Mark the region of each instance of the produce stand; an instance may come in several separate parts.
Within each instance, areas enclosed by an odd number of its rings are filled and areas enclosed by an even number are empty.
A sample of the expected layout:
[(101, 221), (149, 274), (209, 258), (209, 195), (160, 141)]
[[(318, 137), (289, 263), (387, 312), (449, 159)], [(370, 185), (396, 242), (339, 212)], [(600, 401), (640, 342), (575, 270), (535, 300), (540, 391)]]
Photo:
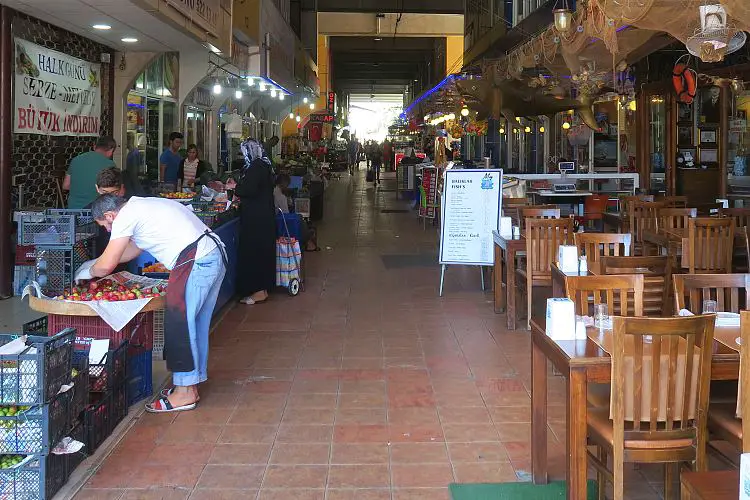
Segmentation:
[[(41, 313), (70, 316), (77, 316), (98, 317), (98, 314), (92, 309), (83, 303), (79, 303), (39, 298), (29, 295), (29, 306), (31, 309)], [(152, 298), (150, 302), (140, 311), (147, 312), (163, 309), (166, 302), (165, 296), (157, 298)]]

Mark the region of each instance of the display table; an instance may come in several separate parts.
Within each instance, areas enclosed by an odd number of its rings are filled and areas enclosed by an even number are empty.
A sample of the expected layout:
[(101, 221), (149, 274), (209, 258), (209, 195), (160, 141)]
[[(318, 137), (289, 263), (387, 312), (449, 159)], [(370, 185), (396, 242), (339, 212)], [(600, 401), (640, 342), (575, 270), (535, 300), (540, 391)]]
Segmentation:
[[(29, 294), (29, 307), (35, 311), (47, 314), (70, 316), (77, 316), (98, 317), (98, 314), (90, 307), (84, 303), (79, 303), (67, 301), (42, 299)], [(155, 297), (150, 300), (138, 313), (143, 313), (162, 309), (165, 307), (166, 297)]]

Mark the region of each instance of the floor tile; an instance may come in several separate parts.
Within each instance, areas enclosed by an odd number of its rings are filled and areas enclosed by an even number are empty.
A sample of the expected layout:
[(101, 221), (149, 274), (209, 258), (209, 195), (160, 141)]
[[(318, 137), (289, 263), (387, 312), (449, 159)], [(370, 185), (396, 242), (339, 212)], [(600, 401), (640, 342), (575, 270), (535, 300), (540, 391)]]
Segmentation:
[(227, 465), (246, 464), (267, 464), (271, 450), (271, 443), (263, 444), (258, 443), (250, 444), (225, 444), (219, 443), (213, 449), (209, 459), (209, 464), (223, 464)]
[(447, 463), (443, 464), (392, 464), (391, 469), (394, 488), (407, 488), (428, 487), (426, 488), (447, 487), (453, 480), (453, 473), (450, 465)]
[(391, 447), (391, 463), (447, 463), (448, 459), (448, 455), (446, 449), (446, 444), (442, 442), (439, 443), (428, 442), (424, 443), (393, 443)]
[(259, 489), (265, 470), (265, 466), (229, 465), (215, 465), (209, 464), (204, 469), (197, 484), (196, 489)]
[(325, 488), (328, 471), (328, 465), (269, 465), (263, 480), (263, 488)]
[(388, 445), (384, 443), (375, 444), (349, 443), (334, 443), (330, 464), (387, 464), (389, 459), (389, 452)]
[(325, 443), (315, 443), (309, 444), (287, 443), (279, 442), (274, 445), (270, 460), (270, 464), (329, 464), (331, 444)]
[(328, 481), (328, 488), (369, 488), (388, 487), (390, 484), (388, 465), (371, 464), (364, 467), (356, 465), (331, 465), (329, 470)]

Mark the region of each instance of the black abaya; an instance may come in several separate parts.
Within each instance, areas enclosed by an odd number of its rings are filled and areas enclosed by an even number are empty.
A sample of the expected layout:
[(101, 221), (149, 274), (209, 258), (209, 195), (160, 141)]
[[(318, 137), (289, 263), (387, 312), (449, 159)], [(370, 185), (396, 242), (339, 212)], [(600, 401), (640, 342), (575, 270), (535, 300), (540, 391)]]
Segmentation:
[(240, 231), (238, 277), (236, 284), (238, 293), (244, 297), (263, 290), (271, 291), (275, 285), (276, 249), (276, 221), (274, 209), (273, 192), (274, 187), (273, 176), (270, 165), (257, 158), (238, 182), (235, 192), (240, 198)]

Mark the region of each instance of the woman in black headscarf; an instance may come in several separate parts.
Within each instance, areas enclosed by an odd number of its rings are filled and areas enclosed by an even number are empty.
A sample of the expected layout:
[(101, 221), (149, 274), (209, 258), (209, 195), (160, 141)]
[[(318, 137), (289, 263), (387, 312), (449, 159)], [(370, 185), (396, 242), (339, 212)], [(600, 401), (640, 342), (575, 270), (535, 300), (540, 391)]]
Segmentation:
[(274, 183), (272, 166), (261, 144), (253, 139), (248, 139), (239, 146), (245, 159), (245, 166), (238, 181), (229, 179), (225, 188), (234, 189), (240, 200), (240, 222), (239, 263), (236, 283), (237, 291), (242, 297), (241, 302), (245, 304), (255, 304), (265, 301), (268, 297), (268, 291), (275, 285), (276, 224), (273, 195)]

